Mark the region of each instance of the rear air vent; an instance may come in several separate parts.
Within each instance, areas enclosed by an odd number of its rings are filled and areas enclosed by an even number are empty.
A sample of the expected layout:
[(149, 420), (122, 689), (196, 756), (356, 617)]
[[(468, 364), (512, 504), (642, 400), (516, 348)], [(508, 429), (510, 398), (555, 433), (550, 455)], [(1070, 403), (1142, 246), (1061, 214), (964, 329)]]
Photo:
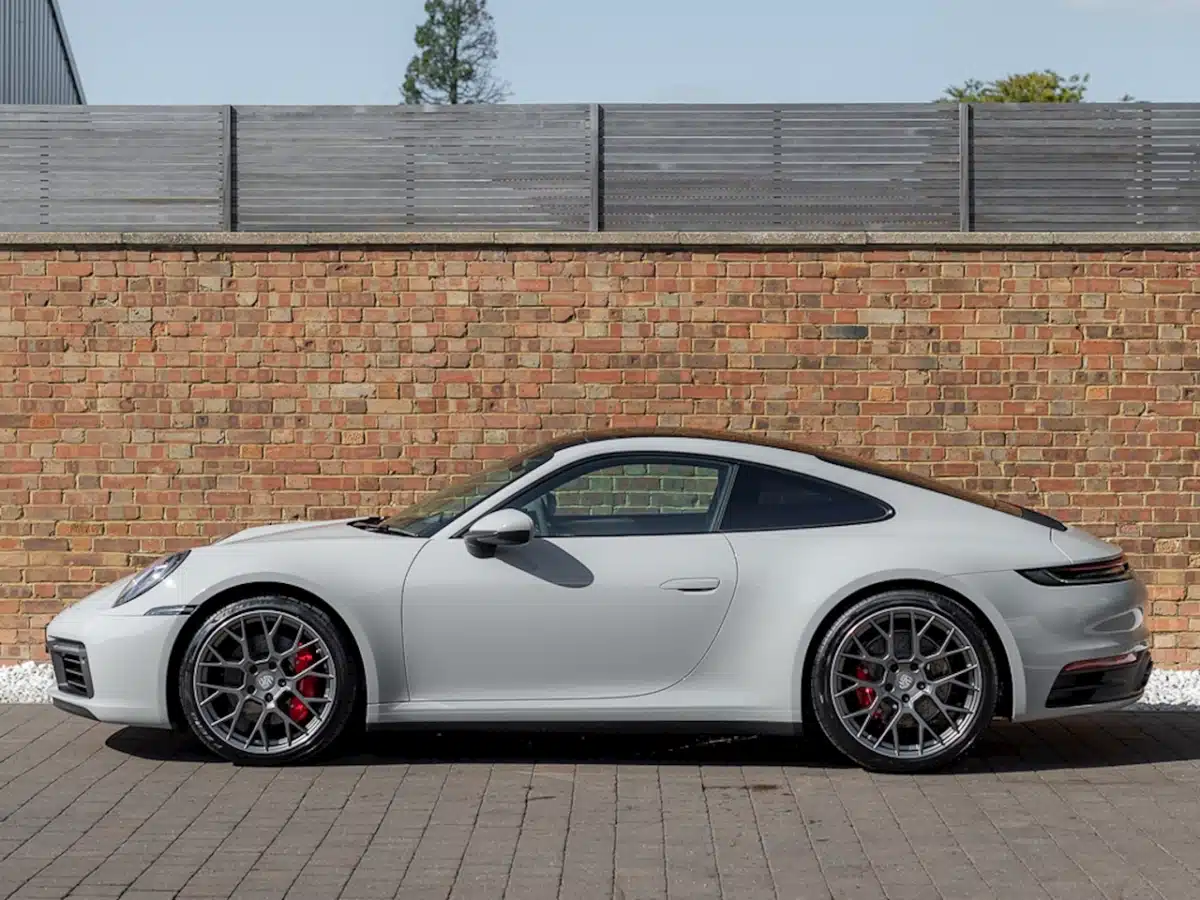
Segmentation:
[(1124, 554), (1109, 559), (1067, 566), (1026, 570), (1020, 572), (1024, 577), (1038, 584), (1046, 586), (1072, 586), (1101, 584), (1125, 581), (1132, 578), (1132, 572)]

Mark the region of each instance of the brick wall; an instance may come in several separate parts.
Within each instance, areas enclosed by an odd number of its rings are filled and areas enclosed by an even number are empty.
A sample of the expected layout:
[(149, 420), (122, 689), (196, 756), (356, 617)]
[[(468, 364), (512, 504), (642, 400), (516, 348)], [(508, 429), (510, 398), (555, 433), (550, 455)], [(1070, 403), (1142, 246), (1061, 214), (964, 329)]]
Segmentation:
[(167, 248), (0, 245), (0, 658), (40, 657), (43, 625), (64, 605), (167, 550), (209, 541), (247, 523), (348, 515), (397, 507), (458, 473), (552, 435), (590, 427), (662, 424), (753, 431), (835, 444), (1045, 509), (1124, 545), (1150, 585), (1158, 662), (1200, 665), (1200, 250), (1120, 246), (1086, 252), (1026, 247), (721, 251), (555, 246), (468, 247)]

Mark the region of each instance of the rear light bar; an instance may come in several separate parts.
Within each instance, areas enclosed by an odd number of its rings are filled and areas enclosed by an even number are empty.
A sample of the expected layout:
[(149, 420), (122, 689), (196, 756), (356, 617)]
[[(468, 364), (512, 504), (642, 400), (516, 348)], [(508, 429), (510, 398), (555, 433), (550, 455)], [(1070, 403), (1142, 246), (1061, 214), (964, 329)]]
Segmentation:
[(1037, 584), (1045, 586), (1068, 586), (1101, 584), (1125, 581), (1134, 577), (1124, 553), (1119, 556), (1104, 560), (1071, 565), (1019, 571), (1021, 575)]

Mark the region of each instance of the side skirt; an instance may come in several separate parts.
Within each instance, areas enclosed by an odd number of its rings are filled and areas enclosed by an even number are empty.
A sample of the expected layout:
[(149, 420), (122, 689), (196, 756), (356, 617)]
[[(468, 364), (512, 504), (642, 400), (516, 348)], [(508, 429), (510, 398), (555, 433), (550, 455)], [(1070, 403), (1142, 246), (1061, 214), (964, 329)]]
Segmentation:
[(734, 736), (781, 736), (792, 737), (801, 735), (800, 723), (789, 722), (741, 722), (688, 720), (651, 722), (647, 721), (630, 721), (504, 720), (491, 721), (454, 719), (445, 721), (394, 721), (368, 723), (366, 729), (372, 732), (410, 731), (415, 732), (484, 732), (627, 735), (669, 735), (678, 734)]

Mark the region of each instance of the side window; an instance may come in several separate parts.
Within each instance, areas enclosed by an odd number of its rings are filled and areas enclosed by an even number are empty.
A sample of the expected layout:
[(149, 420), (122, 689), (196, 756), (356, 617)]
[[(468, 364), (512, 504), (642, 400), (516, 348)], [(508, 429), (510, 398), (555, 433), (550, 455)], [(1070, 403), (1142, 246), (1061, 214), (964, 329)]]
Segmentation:
[(515, 504), (532, 517), (538, 537), (655, 535), (709, 532), (729, 467), (719, 463), (697, 462), (660, 457), (642, 458), (621, 461), (610, 459), (585, 468), (572, 470), (560, 478), (539, 486), (530, 494), (518, 499)]
[(890, 509), (884, 504), (867, 496), (831, 483), (797, 474), (743, 464), (738, 469), (720, 529), (725, 532), (809, 528), (868, 523), (881, 520), (890, 516)]

